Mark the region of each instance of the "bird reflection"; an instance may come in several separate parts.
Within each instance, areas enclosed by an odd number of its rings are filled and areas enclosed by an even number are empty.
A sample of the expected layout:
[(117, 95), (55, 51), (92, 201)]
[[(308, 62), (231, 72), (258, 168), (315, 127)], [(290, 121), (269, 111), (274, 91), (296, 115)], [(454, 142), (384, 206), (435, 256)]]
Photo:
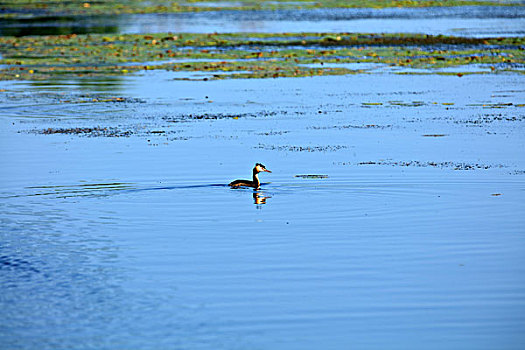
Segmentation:
[(262, 205), (266, 204), (266, 199), (272, 197), (265, 195), (263, 192), (255, 190), (254, 189), (253, 194), (254, 203), (258, 209), (260, 209)]

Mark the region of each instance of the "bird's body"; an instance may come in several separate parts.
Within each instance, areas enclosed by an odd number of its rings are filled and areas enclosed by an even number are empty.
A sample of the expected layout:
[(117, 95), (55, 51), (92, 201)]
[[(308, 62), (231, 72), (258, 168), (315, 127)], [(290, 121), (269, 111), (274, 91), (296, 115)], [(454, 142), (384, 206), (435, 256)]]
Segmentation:
[(261, 172), (267, 172), (271, 173), (271, 171), (267, 170), (263, 164), (257, 163), (253, 169), (253, 175), (252, 180), (237, 180), (233, 181), (228, 185), (231, 187), (251, 187), (256, 188), (256, 189), (260, 187), (260, 182), (258, 177), (258, 173)]

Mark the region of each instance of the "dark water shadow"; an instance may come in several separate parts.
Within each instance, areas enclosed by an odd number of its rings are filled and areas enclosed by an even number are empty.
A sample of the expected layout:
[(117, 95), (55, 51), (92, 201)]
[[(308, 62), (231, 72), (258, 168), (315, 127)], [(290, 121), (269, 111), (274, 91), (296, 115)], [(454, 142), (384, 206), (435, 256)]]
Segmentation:
[(56, 35), (87, 34), (111, 34), (118, 33), (120, 29), (119, 25), (121, 18), (117, 16), (88, 16), (84, 17), (66, 16), (52, 16), (45, 17), (14, 19), (4, 19), (0, 25), (0, 36), (14, 36), (19, 37), (33, 35)]
[(32, 266), (32, 263), (26, 260), (7, 255), (0, 255), (0, 270), (13, 270), (21, 272), (32, 273), (39, 273), (40, 271), (36, 268)]

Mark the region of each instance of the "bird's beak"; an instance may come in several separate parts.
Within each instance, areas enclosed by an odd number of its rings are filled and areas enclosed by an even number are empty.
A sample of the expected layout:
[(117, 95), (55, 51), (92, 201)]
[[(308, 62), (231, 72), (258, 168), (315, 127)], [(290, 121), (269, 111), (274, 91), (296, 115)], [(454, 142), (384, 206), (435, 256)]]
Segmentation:
[(263, 170), (266, 172), (267, 172), (271, 173), (272, 172), (266, 169)]

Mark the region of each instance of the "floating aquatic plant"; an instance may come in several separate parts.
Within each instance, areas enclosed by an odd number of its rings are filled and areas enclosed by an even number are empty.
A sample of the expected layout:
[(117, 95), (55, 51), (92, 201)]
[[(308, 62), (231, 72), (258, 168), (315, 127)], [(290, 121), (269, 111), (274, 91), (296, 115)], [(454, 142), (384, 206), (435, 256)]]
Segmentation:
[[(501, 72), (523, 73), (525, 65), (525, 38), (519, 37), (491, 38), (469, 38), (437, 35), (400, 34), (314, 33), (293, 34), (289, 33), (184, 34), (162, 33), (158, 34), (94, 35), (72, 35), (29, 37), (0, 37), (0, 52), (2, 56), (0, 72), (0, 79), (15, 79), (36, 80), (54, 77), (70, 77), (124, 75), (143, 70), (163, 70), (179, 72), (199, 72), (198, 76), (190, 74), (179, 76), (173, 79), (208, 80), (243, 78), (269, 78), (372, 73), (375, 69), (400, 74), (452, 74), (462, 76), (466, 74), (489, 74)], [(467, 70), (470, 66), (488, 68), (461, 72), (451, 72), (438, 70), (449, 66)], [(381, 104), (373, 101), (362, 104), (369, 107)]]

